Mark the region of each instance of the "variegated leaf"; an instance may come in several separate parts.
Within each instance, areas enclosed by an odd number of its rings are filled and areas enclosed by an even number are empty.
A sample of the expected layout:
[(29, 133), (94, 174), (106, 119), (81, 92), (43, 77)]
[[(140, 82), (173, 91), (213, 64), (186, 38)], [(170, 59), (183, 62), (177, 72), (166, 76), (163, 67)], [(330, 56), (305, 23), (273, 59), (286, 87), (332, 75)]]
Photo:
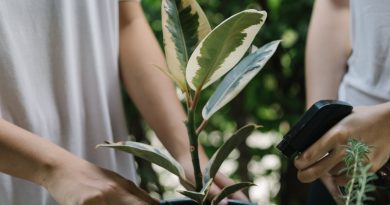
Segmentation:
[(249, 125), (245, 126), (240, 129), (235, 133), (216, 151), (208, 163), (206, 167), (204, 176), (203, 181), (204, 183), (209, 182), (210, 179), (214, 178), (220, 167), (224, 161), (233, 150), (251, 134), (253, 130), (257, 128), (257, 126), (252, 124), (253, 125)]
[(254, 45), (251, 45), (249, 50), (249, 54), (253, 53), (258, 50), (258, 47)]
[(205, 183), (203, 187), (199, 192), (193, 191), (179, 191), (179, 193), (183, 194), (183, 195), (188, 197), (197, 202), (199, 203), (197, 204), (203, 204), (205, 201), (208, 195), (210, 189), (213, 182), (213, 179), (210, 179), (206, 184)]
[(205, 183), (201, 191), (201, 193), (203, 193), (205, 197), (204, 196), (203, 201), (204, 203), (206, 199), (213, 183), (213, 179), (211, 179), (206, 183)]
[(202, 113), (203, 118), (207, 120), (217, 111), (229, 102), (240, 93), (249, 82), (259, 73), (266, 63), (274, 53), (279, 45), (280, 41), (272, 41), (249, 55), (245, 58), (230, 71), (219, 85), (214, 93), (210, 98), (204, 107)]
[(207, 196), (202, 193), (198, 192), (182, 190), (183, 191), (177, 191), (181, 194), (193, 200), (199, 204), (200, 204), (204, 201), (202, 200), (207, 197)]
[(167, 155), (160, 150), (156, 148), (146, 144), (135, 142), (129, 141), (124, 142), (112, 143), (98, 145), (97, 147), (107, 147), (126, 152), (134, 155), (164, 168), (170, 172), (174, 174), (180, 178), (180, 181), (183, 181), (187, 183), (185, 176), (184, 170), (180, 164), (175, 160), (171, 157)]
[(182, 91), (186, 92), (188, 88), (185, 81), (185, 69), (191, 54), (195, 48), (199, 43), (211, 30), (208, 20), (203, 11), (196, 0), (163, 0), (161, 9), (162, 17), (162, 26), (165, 50), (166, 58), (169, 70), (174, 80), (178, 85)]
[(255, 186), (255, 184), (247, 182), (243, 182), (235, 184), (234, 184), (230, 186), (223, 188), (223, 190), (212, 200), (211, 205), (216, 205), (223, 200), (223, 199), (236, 192), (249, 187), (251, 186)]
[(192, 54), (187, 65), (186, 72), (186, 80), (192, 90), (202, 90), (225, 74), (227, 72), (241, 59), (249, 47), (266, 19), (266, 12), (251, 9), (240, 12), (234, 15), (221, 23), (210, 33), (200, 43)]

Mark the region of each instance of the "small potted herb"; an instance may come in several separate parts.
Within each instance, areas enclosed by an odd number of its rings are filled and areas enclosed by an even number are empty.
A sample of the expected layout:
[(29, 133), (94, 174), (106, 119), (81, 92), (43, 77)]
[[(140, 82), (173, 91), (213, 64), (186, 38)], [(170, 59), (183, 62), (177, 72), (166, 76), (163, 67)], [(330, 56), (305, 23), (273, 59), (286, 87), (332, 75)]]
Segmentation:
[[(223, 199), (234, 192), (255, 185), (249, 182), (241, 182), (225, 188), (211, 201), (206, 200), (208, 191), (218, 170), (223, 162), (233, 150), (251, 134), (258, 126), (252, 124), (244, 126), (234, 133), (214, 154), (203, 172), (200, 168), (198, 153), (198, 137), (212, 115), (229, 102), (251, 81), (274, 53), (281, 41), (273, 41), (258, 49), (254, 47), (247, 52), (251, 46), (254, 39), (265, 21), (267, 15), (265, 11), (245, 10), (230, 17), (212, 30), (206, 16), (195, 0), (162, 0), (162, 22), (166, 59), (169, 70), (160, 69), (165, 73), (176, 83), (185, 96), (187, 115), (186, 122), (190, 144), (192, 160), (195, 176), (195, 185), (187, 180), (181, 165), (170, 156), (149, 145), (130, 141), (124, 142), (110, 143), (99, 145), (101, 147), (108, 147), (127, 152), (160, 166), (179, 177), (181, 184), (188, 189), (179, 192), (190, 200), (178, 201), (166, 201), (161, 204), (217, 204)], [(198, 125), (195, 120), (198, 115), (199, 99), (203, 90), (224, 76), (225, 76), (201, 111), (203, 122)], [(230, 201), (229, 204), (248, 204), (244, 202)]]

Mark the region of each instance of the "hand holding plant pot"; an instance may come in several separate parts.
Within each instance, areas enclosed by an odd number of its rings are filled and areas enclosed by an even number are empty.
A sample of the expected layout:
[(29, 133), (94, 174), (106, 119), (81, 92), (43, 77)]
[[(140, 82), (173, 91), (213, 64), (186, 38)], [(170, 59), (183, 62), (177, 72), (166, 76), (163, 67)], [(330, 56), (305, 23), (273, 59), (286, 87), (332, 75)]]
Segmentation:
[[(145, 144), (134, 142), (126, 142), (110, 143), (98, 146), (109, 147), (128, 152), (162, 167), (179, 177), (182, 185), (188, 189), (179, 192), (199, 204), (209, 203), (216, 204), (234, 192), (255, 185), (249, 182), (242, 182), (226, 187), (210, 201), (206, 200), (210, 188), (221, 165), (231, 152), (250, 135), (252, 131), (258, 127), (257, 125), (248, 125), (241, 128), (228, 139), (216, 152), (209, 161), (203, 172), (200, 165), (198, 149), (198, 135), (204, 129), (212, 115), (229, 102), (239, 93), (262, 68), (278, 47), (280, 41), (273, 41), (245, 56), (249, 47), (262, 26), (266, 18), (266, 11), (246, 10), (236, 14), (224, 21), (212, 30), (203, 11), (195, 0), (162, 0), (162, 19), (166, 59), (169, 70), (160, 69), (172, 79), (186, 96), (187, 119), (186, 124), (189, 138), (194, 177), (194, 184), (187, 179), (183, 168), (176, 160), (157, 149)], [(198, 102), (203, 90), (221, 78), (226, 75), (204, 107), (201, 114), (204, 122), (197, 124), (196, 117), (200, 114), (197, 109), (200, 106)]]

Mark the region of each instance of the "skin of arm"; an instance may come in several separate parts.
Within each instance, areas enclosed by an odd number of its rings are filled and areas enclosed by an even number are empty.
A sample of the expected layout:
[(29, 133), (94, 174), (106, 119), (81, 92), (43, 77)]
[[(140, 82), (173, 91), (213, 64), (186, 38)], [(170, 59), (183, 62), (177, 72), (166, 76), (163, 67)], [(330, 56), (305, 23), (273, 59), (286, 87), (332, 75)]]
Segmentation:
[[(388, 148), (390, 144), (390, 102), (372, 106), (360, 106), (354, 108), (353, 113), (332, 128), (314, 144), (294, 161), (298, 171), (298, 177), (301, 182), (311, 182), (320, 177), (337, 202), (343, 203), (337, 197), (341, 195), (336, 186), (345, 184), (348, 179), (338, 172), (344, 167), (343, 160), (345, 153), (345, 146), (349, 137), (353, 137), (360, 140), (373, 147), (369, 160), (372, 165), (372, 171), (376, 171), (382, 167), (389, 159), (390, 153)], [(320, 99), (337, 99), (337, 92), (342, 76), (345, 72), (347, 59), (350, 52), (349, 35), (349, 16), (348, 11), (349, 7), (348, 2), (323, 0), (317, 0), (315, 6), (309, 31), (306, 55), (306, 67), (307, 101), (309, 105)], [(328, 153), (327, 157), (322, 157)]]
[(349, 35), (349, 5), (347, 0), (316, 0), (313, 11), (309, 28), (307, 41), (305, 61), (305, 72), (307, 107), (308, 107), (317, 101), (323, 99), (337, 99), (338, 88), (340, 84), (342, 77), (346, 71), (347, 65), (347, 60), (351, 50)]
[(143, 191), (139, 189), (131, 182), (118, 175), (113, 172), (100, 168), (72, 154), (58, 146), (46, 140), (41, 137), (31, 133), (0, 118), (0, 171), (10, 175), (31, 181), (45, 187), (56, 201), (61, 205), (72, 205), (76, 204), (83, 205), (117, 205), (134, 204), (138, 205), (145, 204), (158, 204), (158, 202), (151, 198)]
[[(179, 101), (172, 81), (152, 65), (157, 65), (162, 68), (166, 68), (165, 58), (161, 49), (147, 21), (144, 16), (140, 3), (135, 1), (128, 1), (120, 4), (120, 57), (121, 75), (128, 93), (144, 118), (155, 132), (163, 144), (175, 159), (179, 161), (183, 166), (188, 177), (193, 181), (193, 173), (187, 131), (185, 126), (186, 116), (182, 106)], [(215, 182), (210, 191), (210, 195), (215, 196), (220, 190), (220, 188), (234, 183), (224, 175), (220, 174), (216, 177)], [(200, 147), (200, 160), (203, 167), (204, 167), (208, 159), (203, 151)], [(237, 199), (248, 200), (240, 191), (231, 197)]]

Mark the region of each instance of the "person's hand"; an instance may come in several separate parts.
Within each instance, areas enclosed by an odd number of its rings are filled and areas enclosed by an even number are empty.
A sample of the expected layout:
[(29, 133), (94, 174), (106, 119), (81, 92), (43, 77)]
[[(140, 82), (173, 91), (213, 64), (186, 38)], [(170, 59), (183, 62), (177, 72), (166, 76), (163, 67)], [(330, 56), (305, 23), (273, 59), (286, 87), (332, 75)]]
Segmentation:
[(322, 182), (329, 192), (332, 197), (336, 203), (336, 204), (341, 205), (345, 204), (345, 202), (342, 198), (342, 193), (341, 193), (339, 188), (334, 181), (332, 177), (333, 176), (329, 174), (325, 174), (327, 175), (323, 176), (320, 178)]
[(61, 205), (135, 205), (160, 204), (156, 200), (150, 197), (147, 193), (140, 189), (132, 182), (122, 177), (115, 173), (98, 167), (92, 164), (82, 160), (78, 160), (74, 161), (69, 161), (67, 165), (62, 165), (53, 169), (48, 176), (43, 185), (50, 193), (55, 200)]
[[(211, 187), (209, 193), (208, 198), (211, 199), (218, 195), (221, 190), (225, 187), (234, 184), (234, 181), (229, 178), (221, 173), (217, 173), (216, 177), (214, 178), (214, 182)], [(186, 174), (186, 176), (189, 180), (193, 182), (195, 181), (193, 171), (192, 162), (190, 156), (187, 157), (181, 160), (179, 160), (180, 163), (183, 167)], [(208, 161), (208, 159), (202, 149), (200, 149), (199, 154), (200, 162), (201, 166), (201, 170), (204, 171)], [(230, 196), (230, 198), (238, 200), (248, 201), (249, 199), (241, 192), (236, 192)], [(223, 200), (219, 205), (223, 205), (227, 204), (227, 200)]]
[(298, 179), (302, 182), (311, 182), (328, 174), (332, 175), (332, 181), (338, 185), (343, 185), (348, 181), (346, 177), (339, 172), (344, 168), (343, 159), (346, 154), (345, 146), (349, 137), (357, 139), (373, 147), (368, 157), (368, 161), (372, 166), (370, 171), (376, 172), (388, 161), (390, 154), (390, 103), (386, 103), (378, 105), (363, 107), (355, 107), (352, 113), (332, 128), (323, 136), (303, 153), (297, 157), (294, 163), (298, 171)]

